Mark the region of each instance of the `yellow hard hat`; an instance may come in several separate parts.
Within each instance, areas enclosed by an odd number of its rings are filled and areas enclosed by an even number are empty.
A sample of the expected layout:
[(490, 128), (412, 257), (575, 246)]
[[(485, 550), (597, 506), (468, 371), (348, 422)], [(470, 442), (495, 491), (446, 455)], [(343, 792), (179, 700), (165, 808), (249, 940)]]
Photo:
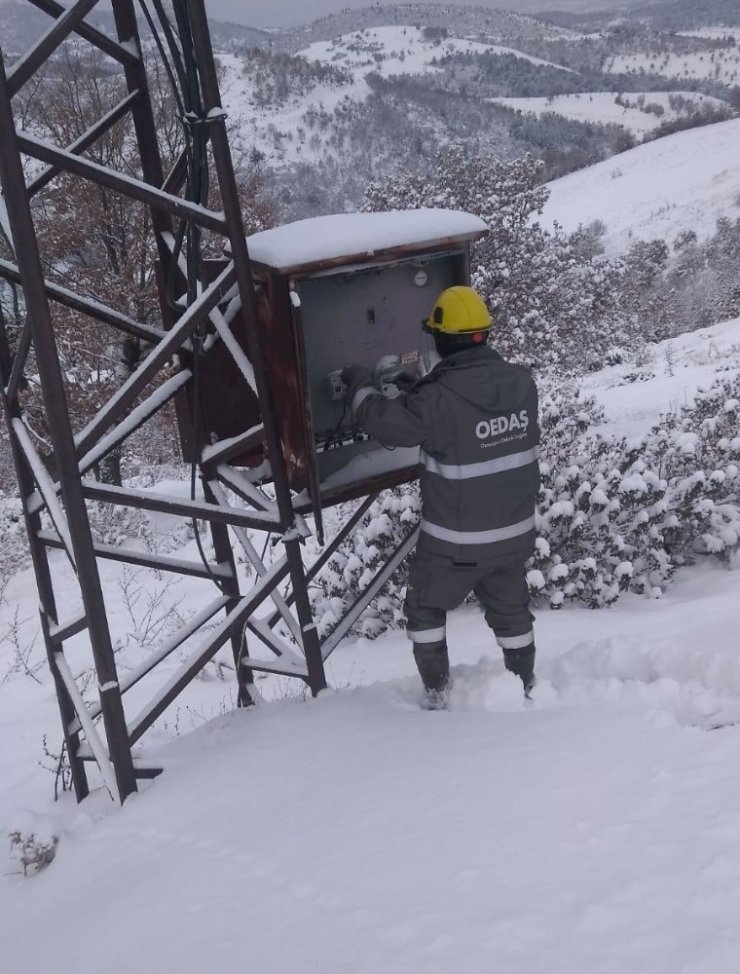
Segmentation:
[(473, 288), (465, 286), (453, 286), (442, 291), (436, 301), (430, 316), (424, 323), (430, 332), (451, 335), (461, 335), (488, 330), (492, 323), (491, 315), (483, 299)]

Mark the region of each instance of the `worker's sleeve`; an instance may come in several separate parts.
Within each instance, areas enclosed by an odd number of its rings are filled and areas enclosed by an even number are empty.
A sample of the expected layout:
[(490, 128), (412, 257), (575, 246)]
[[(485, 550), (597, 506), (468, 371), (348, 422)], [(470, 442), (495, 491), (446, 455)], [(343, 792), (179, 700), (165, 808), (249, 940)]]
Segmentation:
[(352, 413), (357, 424), (372, 436), (385, 444), (395, 446), (427, 446), (431, 433), (431, 425), (429, 421), (428, 386), (421, 386), (393, 398), (387, 398), (373, 386), (362, 386), (355, 391), (351, 403)]

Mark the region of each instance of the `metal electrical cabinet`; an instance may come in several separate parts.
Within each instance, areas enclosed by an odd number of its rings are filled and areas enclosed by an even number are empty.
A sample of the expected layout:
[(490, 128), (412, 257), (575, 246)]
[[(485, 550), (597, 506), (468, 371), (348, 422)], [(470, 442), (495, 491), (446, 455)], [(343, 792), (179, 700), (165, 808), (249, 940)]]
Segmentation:
[[(354, 428), (348, 405), (332, 391), (332, 375), (353, 362), (373, 368), (383, 356), (397, 356), (405, 370), (415, 374), (421, 356), (433, 349), (433, 339), (421, 329), (441, 289), (457, 284), (469, 284), (469, 245), (487, 231), (484, 223), (468, 213), (442, 210), (412, 210), (389, 213), (346, 214), (313, 218), (259, 233), (247, 238), (257, 294), (259, 338), (279, 424), (290, 485), (298, 493), (296, 508), (320, 515), (321, 508), (416, 478), (419, 449), (390, 449)], [(202, 377), (210, 402), (203, 404), (202, 413), (210, 418), (208, 434), (218, 440), (258, 420), (251, 402), (235, 425), (233, 396), (228, 396), (229, 376), (219, 370), (218, 376)], [(236, 461), (255, 468), (266, 458), (257, 451)], [(269, 480), (269, 471), (263, 462), (258, 475)]]

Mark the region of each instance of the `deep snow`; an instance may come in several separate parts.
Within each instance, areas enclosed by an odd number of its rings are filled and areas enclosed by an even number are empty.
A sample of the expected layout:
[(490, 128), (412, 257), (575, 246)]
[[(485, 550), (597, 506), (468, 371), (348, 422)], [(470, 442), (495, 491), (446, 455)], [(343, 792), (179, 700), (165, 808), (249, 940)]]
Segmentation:
[[(695, 92), (641, 92), (618, 93), (603, 91), (536, 97), (496, 97), (492, 101), (512, 108), (523, 114), (540, 115), (550, 113), (580, 122), (621, 125), (636, 136), (643, 136), (667, 121), (680, 118), (681, 114), (671, 107), (671, 96), (679, 95), (694, 108), (708, 105), (717, 108), (727, 105), (718, 99)], [(660, 116), (644, 107), (658, 105), (663, 110)], [(643, 108), (638, 107), (642, 98)]]
[[(585, 974), (735, 974), (740, 956), (740, 776), (740, 662), (737, 639), (739, 572), (706, 565), (682, 572), (660, 601), (626, 596), (614, 608), (592, 612), (574, 607), (538, 613), (539, 681), (533, 705), (524, 704), (518, 682), (506, 672), (479, 610), (468, 606), (450, 615), (449, 634), (455, 680), (449, 713), (422, 712), (410, 650), (402, 633), (342, 644), (329, 661), (330, 691), (306, 701), (299, 685), (269, 677), (259, 682), (267, 702), (249, 711), (233, 712), (233, 686), (211, 667), (163, 717), (146, 740), (147, 757), (164, 763), (166, 772), (118, 811), (101, 789), (79, 809), (69, 798), (51, 803), (52, 774), (38, 767), (43, 733), (53, 751), (60, 735), (49, 673), (12, 677), (0, 685), (0, 827), (59, 836), (56, 859), (43, 873), (24, 879), (6, 844), (0, 887), (3, 969), (24, 974), (64, 968), (89, 974), (200, 974), (244, 963), (263, 974), (337, 972)], [(660, 348), (639, 386), (625, 381), (618, 365), (589, 377), (586, 390), (602, 397), (613, 431), (645, 429), (675, 399), (681, 370), (687, 399), (720, 368), (738, 367), (738, 321), (678, 338), (670, 372)], [(211, 595), (208, 583), (186, 579), (178, 586), (105, 563), (109, 616), (124, 669), (147, 655), (146, 600), (159, 592), (175, 613), (187, 613)], [(35, 601), (31, 571), (13, 578), (0, 613), (3, 627), (17, 608), (22, 643), (33, 638)], [(152, 515), (163, 542), (193, 556), (193, 540), (172, 535), (168, 519)], [(142, 682), (126, 705), (132, 715), (153, 687)], [(64, 556), (55, 554), (60, 583), (75, 592)], [(0, 650), (0, 679), (13, 659), (7, 643)], [(166, 481), (154, 488), (172, 495), (187, 485)], [(643, 394), (639, 416), (628, 414), (637, 390)], [(79, 668), (84, 654), (72, 646), (70, 662)]]
[(78, 974), (222, 971), (243, 961), (259, 972), (389, 972), (510, 971), (520, 974), (735, 974), (740, 951), (739, 727), (710, 730), (715, 724), (740, 719), (740, 670), (736, 649), (737, 575), (709, 569), (684, 576), (660, 603), (628, 599), (611, 611), (543, 613), (536, 626), (541, 647), (540, 684), (534, 705), (524, 705), (516, 681), (503, 671), (480, 614), (473, 608), (454, 613), (451, 631), (456, 683), (450, 713), (421, 712), (408, 649), (402, 635), (339, 650), (330, 667), (339, 692), (328, 691), (312, 702), (286, 701), (226, 715), (164, 749), (165, 775), (116, 813), (100, 795), (78, 811), (69, 806), (53, 810), (60, 839), (56, 862), (33, 880), (5, 876), (0, 887), (4, 969), (24, 974), (56, 969), (60, 961)]
[[(262, 974), (418, 974), (736, 974), (740, 963), (740, 775), (740, 660), (737, 635), (740, 574), (708, 564), (682, 572), (660, 601), (626, 596), (612, 609), (593, 612), (573, 607), (538, 614), (539, 680), (533, 704), (525, 704), (476, 608), (451, 613), (449, 626), (454, 682), (449, 713), (422, 712), (409, 647), (402, 633), (342, 644), (328, 664), (332, 690), (307, 701), (298, 684), (267, 676), (259, 682), (266, 703), (236, 713), (227, 652), (198, 679), (145, 737), (146, 756), (165, 765), (165, 773), (118, 810), (101, 788), (79, 809), (68, 795), (56, 806), (41, 744), (59, 747), (58, 712), (48, 671), (20, 674), (9, 634), (14, 626), (34, 668), (41, 659), (32, 571), (18, 571), (0, 604), (0, 804), (0, 837), (14, 828), (60, 838), (55, 861), (36, 877), (23, 878), (8, 841), (0, 845), (0, 940), (3, 971), (26, 974), (68, 969), (76, 974), (203, 974), (243, 966)], [(635, 236), (671, 236), (688, 226), (708, 234), (718, 213), (734, 214), (740, 120), (670, 137), (555, 182), (545, 217), (570, 228), (598, 217), (607, 221), (616, 250)], [(606, 430), (638, 435), (662, 410), (685, 402), (720, 369), (740, 367), (740, 323), (737, 319), (657, 347), (635, 382), (624, 365), (585, 378), (582, 389), (599, 397), (607, 412)], [(178, 581), (104, 562), (107, 608), (123, 672), (149, 654), (173, 624), (214, 595), (208, 582)], [(154, 515), (142, 543), (196, 558), (193, 541)], [(134, 689), (125, 704), (131, 717), (179, 662), (176, 658)], [(77, 590), (62, 553), (52, 557), (66, 614), (74, 616)], [(313, 94), (329, 109), (346, 95), (364, 98), (359, 64), (354, 84)], [(287, 105), (278, 126), (294, 128), (306, 105)], [(76, 673), (84, 666), (84, 646), (78, 639), (68, 654)], [(153, 489), (176, 495), (188, 485), (164, 481)], [(418, 62), (433, 71), (425, 50)]]
[(737, 163), (740, 153), (740, 118), (678, 133), (650, 142), (548, 183), (551, 194), (539, 220), (547, 228), (557, 221), (568, 232), (599, 219), (607, 226), (606, 244), (611, 252), (625, 251), (634, 240), (662, 238), (670, 244), (681, 231), (692, 228), (701, 240), (711, 235), (720, 216), (740, 218), (740, 168)]

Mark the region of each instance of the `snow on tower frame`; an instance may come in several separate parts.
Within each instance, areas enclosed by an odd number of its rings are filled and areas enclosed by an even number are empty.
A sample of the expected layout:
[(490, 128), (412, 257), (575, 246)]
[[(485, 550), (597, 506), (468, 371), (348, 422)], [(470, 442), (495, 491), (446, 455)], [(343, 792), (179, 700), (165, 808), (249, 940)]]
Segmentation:
[[(311, 614), (307, 584), (354, 529), (377, 495), (365, 497), (311, 567), (304, 566), (301, 541), (310, 533), (302, 515), (324, 500), (318, 480), (311, 482), (312, 441), (294, 464), (281, 399), (298, 375), (301, 397), (312, 378), (310, 345), (304, 371), (299, 346), (292, 367), (283, 373), (272, 329), (302, 340), (290, 287), (311, 304), (311, 287), (321, 282), (321, 267), (311, 266), (307, 275), (262, 261), (255, 289), (203, 0), (175, 0), (166, 12), (161, 0), (139, 0), (175, 89), (183, 124), (184, 149), (167, 176), (163, 170), (133, 0), (112, 0), (114, 29), (110, 35), (85, 20), (97, 0), (78, 0), (65, 8), (54, 0), (27, 0), (50, 16), (50, 28), (25, 55), (6, 68), (0, 55), (0, 227), (13, 256), (0, 262), (0, 277), (17, 289), (23, 318), (11, 332), (0, 314), (0, 374), (3, 406), (38, 589), (42, 633), (59, 704), (66, 752), (78, 801), (89, 793), (88, 768), (93, 763), (114, 800), (121, 801), (137, 790), (137, 779), (154, 777), (162, 771), (144, 754), (133, 757), (134, 745), (223, 646), (231, 645), (241, 707), (254, 701), (254, 671), (278, 673), (305, 681), (314, 694), (326, 686), (323, 662), (413, 546), (416, 530), (403, 540), (327, 639), (321, 640)], [(45, 275), (34, 220), (35, 200), (59, 174), (101, 187), (146, 207), (162, 286), (162, 322), (141, 321), (67, 281), (61, 285)], [(118, 674), (105, 604), (100, 558), (201, 579), (215, 585), (214, 598), (132, 671)], [(117, 65), (126, 90), (120, 101), (71, 144), (62, 147), (25, 131), (14, 113), (13, 99), (73, 33)], [(147, 355), (86, 424), (71, 417), (52, 310), (57, 305), (72, 309), (103, 331), (136, 339), (148, 346)], [(184, 499), (100, 483), (91, 476), (94, 467), (175, 399), (203, 495)], [(188, 559), (99, 542), (92, 534), (88, 507), (93, 501), (204, 522), (212, 534), (213, 558)], [(130, 118), (140, 162), (135, 176), (89, 160), (84, 153), (124, 117)], [(237, 409), (235, 426), (227, 431), (213, 427), (207, 414), (208, 384), (214, 377), (209, 356), (223, 365)], [(38, 378), (50, 451), (40, 456), (23, 407), (24, 371), (31, 366)], [(98, 700), (85, 699), (64, 653), (71, 641), (89, 652), (97, 679)], [(61, 549), (77, 577), (79, 599), (59, 598), (49, 552)], [(249, 528), (271, 532), (280, 542), (283, 554), (267, 566), (249, 539)], [(455, 278), (463, 272), (464, 241), (426, 240), (431, 257), (451, 251)], [(258, 580), (245, 592), (237, 575), (232, 543), (241, 546)], [(217, 267), (204, 259), (203, 234), (222, 239), (228, 258)], [(219, 204), (207, 206), (203, 166), (210, 157)], [(139, 700), (154, 680), (150, 697), (129, 714), (126, 694), (135, 686)], [(401, 265), (419, 249), (392, 254), (393, 241), (382, 254)], [(256, 486), (268, 468), (272, 497)], [(23, 157), (33, 161), (33, 174), (26, 180)], [(364, 253), (364, 274), (377, 259)], [(361, 483), (355, 478), (350, 489), (359, 497)], [(162, 676), (162, 664), (181, 659)]]

